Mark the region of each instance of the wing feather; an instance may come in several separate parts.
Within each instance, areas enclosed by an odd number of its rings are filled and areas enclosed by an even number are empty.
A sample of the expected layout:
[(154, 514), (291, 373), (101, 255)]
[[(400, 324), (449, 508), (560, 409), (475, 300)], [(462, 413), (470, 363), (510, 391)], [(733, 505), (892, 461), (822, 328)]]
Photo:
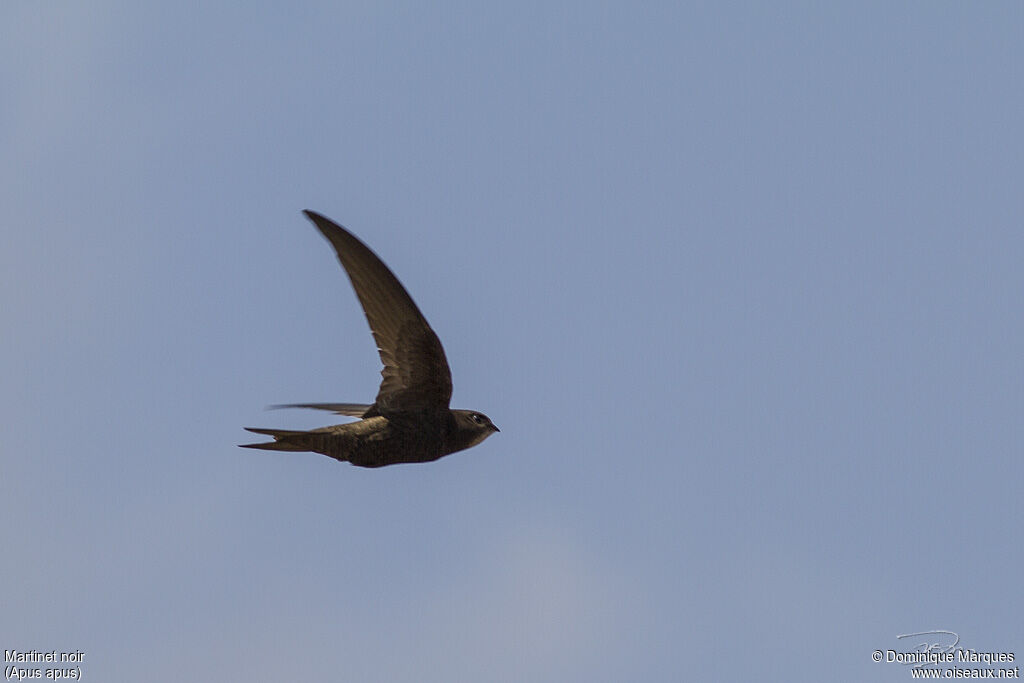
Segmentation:
[(354, 417), (364, 417), (372, 406), (365, 404), (343, 403), (303, 403), (299, 404), (281, 404), (269, 406), (272, 409), (295, 408), (301, 408), (323, 410), (330, 411), (336, 414)]
[(381, 385), (374, 404), (367, 413), (386, 415), (390, 413), (429, 411), (448, 408), (452, 389), (450, 370), (440, 341), (400, 282), (381, 260), (361, 241), (338, 224), (308, 209), (305, 214), (331, 243), (352, 284), (366, 316), (383, 364)]

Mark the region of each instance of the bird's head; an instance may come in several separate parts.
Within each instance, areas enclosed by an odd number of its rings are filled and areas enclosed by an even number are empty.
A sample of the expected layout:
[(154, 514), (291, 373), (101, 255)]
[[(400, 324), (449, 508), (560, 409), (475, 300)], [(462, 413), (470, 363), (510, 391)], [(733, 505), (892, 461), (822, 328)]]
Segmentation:
[(493, 433), (500, 431), (487, 416), (477, 411), (465, 410), (452, 410), (459, 433), (466, 437), (467, 444), (465, 448), (477, 445)]

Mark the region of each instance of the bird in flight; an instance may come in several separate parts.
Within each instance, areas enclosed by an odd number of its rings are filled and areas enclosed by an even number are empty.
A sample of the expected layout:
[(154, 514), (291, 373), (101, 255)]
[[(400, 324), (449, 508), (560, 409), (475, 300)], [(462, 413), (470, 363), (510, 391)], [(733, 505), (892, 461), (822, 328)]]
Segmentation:
[(247, 428), (250, 432), (274, 437), (274, 442), (241, 445), (246, 448), (280, 451), (311, 451), (358, 466), (372, 468), (401, 463), (429, 462), (476, 445), (499, 430), (486, 415), (476, 411), (449, 409), (452, 387), (450, 370), (440, 341), (403, 286), (383, 262), (365, 245), (347, 230), (320, 214), (306, 210), (305, 214), (333, 246), (363, 308), (384, 366), (380, 388), (373, 405), (346, 403), (308, 403), (277, 406), (326, 410), (342, 415), (361, 418), (355, 422), (305, 431)]

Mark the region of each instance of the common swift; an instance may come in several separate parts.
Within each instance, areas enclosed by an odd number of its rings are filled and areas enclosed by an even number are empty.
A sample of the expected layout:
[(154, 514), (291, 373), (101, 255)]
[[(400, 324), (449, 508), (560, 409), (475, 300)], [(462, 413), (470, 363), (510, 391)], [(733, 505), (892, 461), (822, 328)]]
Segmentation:
[(277, 406), (326, 410), (342, 415), (361, 418), (355, 422), (305, 431), (247, 428), (248, 431), (273, 437), (273, 442), (242, 445), (247, 448), (282, 451), (311, 451), (358, 466), (372, 468), (401, 463), (429, 462), (476, 445), (499, 430), (486, 415), (476, 411), (449, 409), (452, 387), (450, 371), (441, 343), (403, 286), (383, 262), (365, 245), (347, 230), (320, 214), (307, 210), (305, 214), (333, 246), (363, 308), (384, 366), (379, 390), (373, 405), (345, 403), (308, 403)]

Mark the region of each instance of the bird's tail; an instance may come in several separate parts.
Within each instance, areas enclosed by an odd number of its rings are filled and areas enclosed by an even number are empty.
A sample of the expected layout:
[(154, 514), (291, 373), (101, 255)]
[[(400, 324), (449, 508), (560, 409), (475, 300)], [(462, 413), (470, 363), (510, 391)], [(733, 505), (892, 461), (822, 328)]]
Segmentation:
[(239, 447), (279, 451), (310, 451), (310, 433), (305, 431), (282, 430), (251, 428), (244, 428), (248, 431), (259, 434), (271, 436), (276, 440), (272, 442), (253, 444), (243, 444)]

